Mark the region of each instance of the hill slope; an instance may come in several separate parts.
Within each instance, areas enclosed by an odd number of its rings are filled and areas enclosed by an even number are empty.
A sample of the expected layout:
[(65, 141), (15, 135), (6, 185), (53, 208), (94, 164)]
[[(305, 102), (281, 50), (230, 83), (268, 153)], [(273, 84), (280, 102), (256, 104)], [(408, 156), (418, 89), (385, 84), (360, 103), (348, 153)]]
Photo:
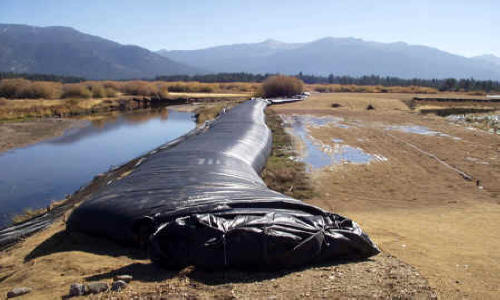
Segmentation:
[(473, 57), (474, 60), (482, 62), (486, 64), (491, 64), (495, 65), (500, 66), (500, 57), (490, 54), (486, 55), (477, 56)]
[(153, 77), (157, 75), (172, 74), (188, 74), (197, 72), (196, 68), (183, 65), (141, 47), (121, 44), (98, 37), (82, 33), (69, 27), (39, 27), (23, 25), (0, 24), (0, 71), (23, 73), (38, 73), (80, 76), (90, 79), (123, 79)]
[(181, 63), (192, 64), (213, 72), (232, 72), (273, 73), (278, 72), (292, 74), (303, 72), (307, 74), (325, 75), (331, 73), (338, 75), (348, 75), (357, 76), (373, 74), (406, 78), (439, 78), (452, 77), (500, 80), (500, 70), (482, 62), (461, 56), (448, 53), (434, 48), (423, 46), (413, 46), (402, 42), (394, 43), (384, 43), (370, 42), (352, 38), (324, 38), (313, 42), (298, 44), (291, 44), (270, 40), (261, 43), (228, 45), (196, 50), (159, 51), (158, 53)]

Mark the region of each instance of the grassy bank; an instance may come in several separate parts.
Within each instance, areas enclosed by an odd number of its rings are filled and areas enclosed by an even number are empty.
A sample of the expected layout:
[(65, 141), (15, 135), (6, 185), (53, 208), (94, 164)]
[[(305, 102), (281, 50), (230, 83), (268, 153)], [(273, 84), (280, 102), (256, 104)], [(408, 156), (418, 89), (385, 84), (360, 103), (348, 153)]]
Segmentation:
[(95, 98), (85, 99), (78, 98), (66, 99), (24, 99), (10, 100), (0, 99), (0, 122), (16, 121), (20, 121), (39, 118), (56, 117), (67, 117), (114, 111), (125, 111), (160, 106), (174, 105), (183, 103), (231, 101), (248, 99), (249, 95), (245, 94), (195, 94), (183, 93), (185, 94), (171, 95), (166, 98), (158, 98), (142, 96), (124, 96), (109, 98), (93, 99)]
[(292, 144), (292, 139), (290, 135), (286, 133), (283, 127), (281, 118), (274, 111), (266, 110), (266, 122), (273, 134), (273, 139), (272, 152), (261, 175), (267, 186), (271, 189), (282, 193), (297, 199), (310, 199), (314, 194), (313, 188), (305, 171), (305, 163), (295, 161), (289, 158), (296, 155), (294, 148)]

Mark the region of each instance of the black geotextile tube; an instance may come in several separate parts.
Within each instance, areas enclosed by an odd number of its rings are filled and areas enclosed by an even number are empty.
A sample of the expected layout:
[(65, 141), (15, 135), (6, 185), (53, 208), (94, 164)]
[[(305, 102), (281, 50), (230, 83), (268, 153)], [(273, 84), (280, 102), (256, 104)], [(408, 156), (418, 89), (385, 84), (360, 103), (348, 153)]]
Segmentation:
[(175, 146), (162, 149), (148, 157), (128, 176), (111, 184), (75, 209), (68, 221), (68, 230), (103, 236), (120, 242), (148, 244), (152, 260), (166, 267), (177, 268), (192, 265), (213, 269), (225, 267), (258, 268), (282, 268), (347, 257), (365, 258), (380, 253), (376, 246), (356, 223), (348, 219), (302, 202), (268, 189), (259, 175), (271, 151), (272, 135), (265, 123), (264, 109), (270, 103), (262, 99), (252, 99), (224, 113), (211, 124), (207, 130), (200, 130)]

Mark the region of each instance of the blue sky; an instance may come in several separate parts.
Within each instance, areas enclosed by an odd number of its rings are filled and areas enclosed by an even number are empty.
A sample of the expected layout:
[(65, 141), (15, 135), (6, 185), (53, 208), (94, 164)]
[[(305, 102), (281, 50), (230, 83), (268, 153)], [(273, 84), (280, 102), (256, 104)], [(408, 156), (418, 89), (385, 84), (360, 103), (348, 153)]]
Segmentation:
[(136, 44), (152, 50), (165, 49), (194, 49), (218, 45), (262, 41), (269, 38), (290, 42), (305, 42), (328, 36), (339, 37), (353, 37), (382, 42), (404, 41), (408, 43), (432, 46), (454, 53), (469, 56), (484, 54), (494, 54), (500, 57), (500, 0), (454, 0), (409, 0), (405, 1), (383, 0), (330, 1), (326, 0), (290, 1), (276, 0), (183, 0), (169, 1), (87, 0), (83, 1), (67, 0), (0, 0), (0, 23), (15, 23), (42, 26), (58, 25), (71, 26), (78, 30), (126, 44)]

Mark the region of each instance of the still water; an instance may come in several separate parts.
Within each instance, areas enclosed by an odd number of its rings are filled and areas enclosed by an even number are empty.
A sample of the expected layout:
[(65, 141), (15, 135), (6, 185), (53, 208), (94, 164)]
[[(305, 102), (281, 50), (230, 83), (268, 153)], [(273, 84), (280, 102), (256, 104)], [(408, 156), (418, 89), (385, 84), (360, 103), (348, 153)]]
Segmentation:
[(70, 194), (88, 182), (96, 175), (128, 161), (188, 132), (196, 126), (191, 113), (162, 109), (109, 115), (105, 115), (86, 123), (83, 127), (67, 131), (63, 136), (26, 147), (14, 149), (0, 154), (0, 228), (8, 224), (11, 217), (27, 208), (38, 208), (45, 207), (52, 201), (63, 199), (66, 194)]

